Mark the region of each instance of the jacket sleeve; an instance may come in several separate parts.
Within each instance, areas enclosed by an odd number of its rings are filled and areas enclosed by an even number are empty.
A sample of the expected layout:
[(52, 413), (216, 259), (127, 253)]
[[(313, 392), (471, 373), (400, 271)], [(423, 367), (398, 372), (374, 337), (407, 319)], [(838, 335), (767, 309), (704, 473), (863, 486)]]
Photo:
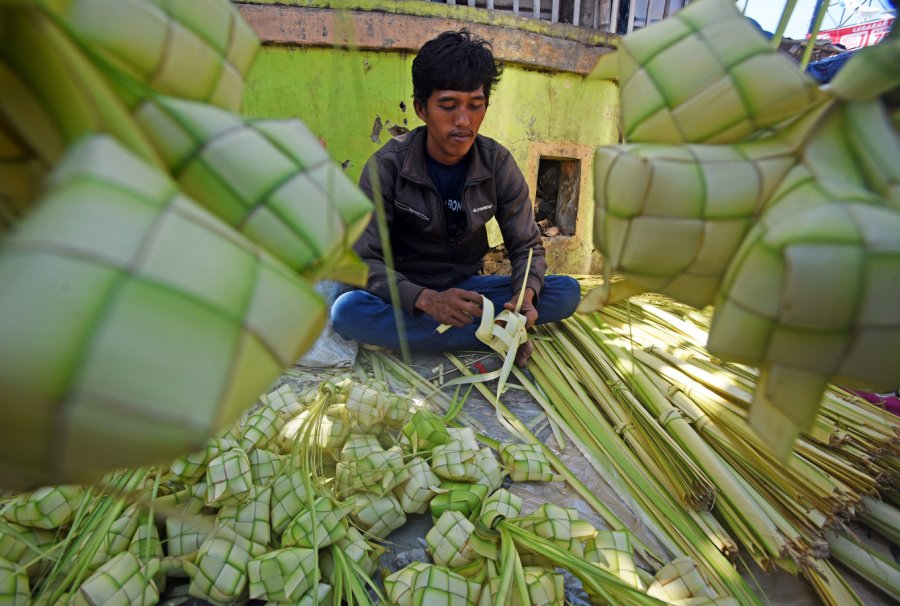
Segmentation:
[(497, 201), (497, 212), (496, 216), (512, 267), (511, 280), (513, 291), (517, 293), (525, 275), (529, 249), (534, 251), (526, 285), (534, 290), (536, 298), (540, 293), (543, 285), (546, 268), (545, 252), (539, 229), (535, 221), (534, 212), (526, 182), (523, 175), (508, 150), (500, 159), (495, 169), (495, 177)]
[[(397, 271), (390, 271), (386, 264), (382, 243), (378, 228), (377, 217), (374, 212), (368, 225), (354, 246), (354, 250), (367, 265), (369, 271), (366, 290), (388, 302), (392, 302), (388, 284), (392, 274), (397, 283), (400, 302), (400, 306), (410, 314), (416, 314), (415, 302), (424, 287), (413, 283)], [(393, 224), (393, 203), (395, 182), (397, 176), (376, 153), (368, 161), (362, 172), (359, 184), (361, 190), (377, 205), (380, 199), (389, 235)], [(380, 187), (380, 195), (376, 197), (373, 176), (377, 179), (377, 183)]]

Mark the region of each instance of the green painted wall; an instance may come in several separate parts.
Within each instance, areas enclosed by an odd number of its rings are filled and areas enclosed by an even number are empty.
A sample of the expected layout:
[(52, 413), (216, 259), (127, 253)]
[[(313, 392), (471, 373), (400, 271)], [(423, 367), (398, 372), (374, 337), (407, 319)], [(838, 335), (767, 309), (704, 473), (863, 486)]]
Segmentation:
[[(261, 49), (249, 75), (243, 110), (245, 114), (269, 117), (299, 117), (324, 141), (333, 158), (344, 165), (349, 176), (356, 181), (367, 158), (390, 138), (389, 127), (397, 124), (411, 129), (421, 123), (413, 111), (410, 68), (413, 55), (395, 52), (355, 51), (328, 48), (267, 46)], [(526, 176), (529, 151), (532, 146), (547, 143), (567, 143), (593, 147), (617, 142), (618, 99), (615, 85), (607, 81), (593, 81), (575, 74), (531, 71), (507, 64), (500, 84), (492, 95), (489, 109), (481, 133), (499, 140), (510, 149)], [(552, 271), (579, 273), (588, 272), (593, 248), (590, 239), (592, 190), (589, 184), (580, 195), (580, 205), (587, 214), (587, 233), (580, 233), (578, 243), (569, 242), (551, 261)], [(381, 121), (382, 130), (374, 135), (376, 119)], [(492, 241), (500, 241), (495, 231)]]

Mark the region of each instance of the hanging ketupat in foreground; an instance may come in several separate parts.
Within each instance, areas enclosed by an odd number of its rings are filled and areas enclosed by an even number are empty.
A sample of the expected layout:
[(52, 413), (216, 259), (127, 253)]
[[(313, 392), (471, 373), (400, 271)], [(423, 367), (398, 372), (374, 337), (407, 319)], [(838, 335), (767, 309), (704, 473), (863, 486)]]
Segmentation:
[(0, 162), (0, 230), (7, 231), (0, 245), (0, 339), (7, 354), (0, 359), (0, 485), (21, 486), (88, 478), (105, 469), (164, 460), (196, 449), (242, 411), (314, 341), (324, 321), (324, 305), (310, 283), (327, 276), (359, 284), (366, 270), (349, 248), (367, 222), (371, 204), (330, 160), (311, 132), (300, 121), (252, 120), (235, 114), (243, 94), (243, 81), (259, 42), (228, 0), (21, 0), (0, 6)]
[[(729, 0), (700, 0), (666, 20), (623, 38), (618, 52), (600, 61), (594, 77), (619, 77), (624, 133), (630, 144), (597, 149), (595, 169), (596, 199), (595, 239), (604, 254), (607, 286), (586, 296), (580, 310), (587, 311), (646, 289), (666, 294), (696, 306), (716, 305), (708, 346), (716, 356), (757, 366), (762, 370), (749, 420), (765, 441), (785, 457), (798, 433), (809, 429), (828, 380), (886, 389), (897, 388), (900, 376), (900, 313), (900, 141), (878, 96), (900, 84), (900, 32), (895, 28), (879, 45), (858, 51), (828, 88), (819, 88), (785, 57), (778, 54)], [(609, 288), (609, 273), (619, 271), (627, 280)]]

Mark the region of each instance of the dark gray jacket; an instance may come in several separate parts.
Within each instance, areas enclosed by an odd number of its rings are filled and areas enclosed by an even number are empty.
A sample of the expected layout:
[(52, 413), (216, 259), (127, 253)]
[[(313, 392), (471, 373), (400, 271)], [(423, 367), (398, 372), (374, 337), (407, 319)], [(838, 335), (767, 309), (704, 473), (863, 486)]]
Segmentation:
[[(534, 250), (527, 286), (540, 293), (546, 268), (543, 245), (524, 177), (507, 149), (492, 139), (478, 135), (471, 151), (463, 197), (468, 225), (465, 235), (452, 240), (447, 236), (440, 197), (428, 174), (425, 161), (426, 128), (422, 126), (388, 142), (370, 158), (361, 175), (360, 187), (373, 201), (377, 201), (370, 174), (377, 173), (393, 253), (401, 306), (409, 312), (415, 313), (414, 303), (424, 288), (443, 290), (479, 272), (483, 266), (482, 258), (489, 249), (485, 223), (496, 215), (511, 264), (513, 291), (523, 281), (529, 248)], [(375, 215), (354, 248), (369, 267), (367, 290), (389, 301), (388, 281)]]

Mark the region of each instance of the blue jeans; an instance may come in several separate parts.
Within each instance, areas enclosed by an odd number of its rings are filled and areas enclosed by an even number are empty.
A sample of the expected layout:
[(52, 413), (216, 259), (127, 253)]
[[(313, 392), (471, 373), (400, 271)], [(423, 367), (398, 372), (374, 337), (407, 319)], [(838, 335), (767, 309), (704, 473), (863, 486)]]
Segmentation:
[[(363, 290), (353, 290), (338, 297), (332, 307), (331, 318), (335, 332), (343, 338), (391, 349), (400, 349), (393, 306), (379, 297)], [(412, 315), (401, 309), (408, 345), (411, 350), (426, 351), (442, 351), (486, 349), (485, 345), (476, 338), (475, 333), (481, 318), (477, 318), (470, 324), (461, 328), (454, 327), (441, 334), (435, 332), (439, 322), (425, 314)], [(537, 299), (538, 324), (560, 321), (573, 314), (580, 300), (580, 288), (578, 282), (571, 277), (558, 275), (547, 275), (541, 292)], [(513, 297), (509, 276), (486, 275), (476, 275), (457, 283), (454, 287), (477, 292), (491, 300), (497, 313), (503, 310), (503, 305)]]

